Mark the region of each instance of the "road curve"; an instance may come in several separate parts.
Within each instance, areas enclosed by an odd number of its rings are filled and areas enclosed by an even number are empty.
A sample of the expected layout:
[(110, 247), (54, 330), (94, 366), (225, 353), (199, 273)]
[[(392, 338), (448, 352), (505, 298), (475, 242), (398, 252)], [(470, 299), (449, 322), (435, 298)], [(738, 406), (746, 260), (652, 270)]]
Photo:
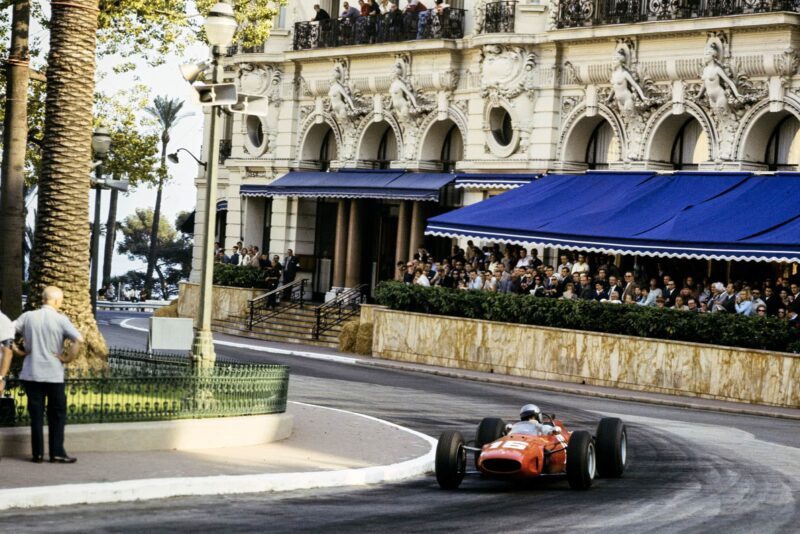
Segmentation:
[[(589, 492), (572, 492), (563, 480), (518, 485), (468, 478), (457, 492), (440, 491), (432, 476), (407, 483), (372, 487), (226, 497), (177, 498), (156, 502), (35, 510), (0, 516), (0, 531), (11, 528), (34, 532), (105, 530), (134, 532), (199, 529), (203, 531), (336, 532), (424, 532), (454, 530), (466, 532), (527, 532), (566, 528), (594, 532), (796, 532), (800, 521), (800, 425), (797, 421), (698, 411), (535, 391), (370, 367), (288, 357), (272, 357), (235, 348), (217, 347), (220, 354), (247, 360), (284, 362), (292, 365), (291, 400), (321, 404), (378, 417), (435, 436), (445, 429), (457, 429), (471, 437), (480, 418), (489, 415), (512, 419), (521, 404), (535, 401), (547, 412), (554, 412), (572, 429), (593, 429), (601, 415), (616, 415), (627, 421), (629, 436), (629, 468), (621, 480), (598, 480)], [(144, 335), (116, 327), (128, 314), (104, 313), (102, 329), (112, 345), (143, 345)]]

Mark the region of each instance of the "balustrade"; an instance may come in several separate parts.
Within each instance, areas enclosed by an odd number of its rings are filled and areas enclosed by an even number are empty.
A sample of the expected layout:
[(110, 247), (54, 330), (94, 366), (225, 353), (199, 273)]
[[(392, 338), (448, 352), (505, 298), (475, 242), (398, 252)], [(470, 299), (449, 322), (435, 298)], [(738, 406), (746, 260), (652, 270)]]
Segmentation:
[(482, 33), (513, 33), (515, 25), (516, 0), (505, 0), (485, 4), (485, 18)]

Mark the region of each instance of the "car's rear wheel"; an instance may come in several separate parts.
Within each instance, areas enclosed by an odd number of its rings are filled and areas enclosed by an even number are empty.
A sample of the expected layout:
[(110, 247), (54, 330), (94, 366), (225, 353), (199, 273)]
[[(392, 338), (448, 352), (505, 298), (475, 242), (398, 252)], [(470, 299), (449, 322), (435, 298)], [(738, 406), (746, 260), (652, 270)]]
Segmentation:
[[(475, 446), (477, 449), (481, 449), (485, 445), (495, 441), (504, 435), (505, 429), (505, 422), (499, 418), (490, 418), (483, 418), (476, 431)], [(480, 455), (480, 451), (474, 453), (475, 466), (477, 467)]]
[(464, 447), (465, 442), (461, 433), (456, 431), (445, 431), (440, 437), (437, 445), (435, 463), (435, 470), (437, 481), (442, 489), (454, 489), (458, 488), (464, 477), (466, 469), (466, 451)]
[(626, 466), (627, 456), (627, 434), (625, 425), (620, 418), (602, 418), (598, 425), (596, 439), (598, 475), (605, 478), (617, 478), (621, 477)]
[(567, 453), (567, 477), (570, 487), (577, 490), (587, 490), (592, 484), (596, 470), (596, 461), (597, 457), (594, 442), (592, 437), (588, 432), (582, 431), (577, 431), (572, 433), (568, 444)]

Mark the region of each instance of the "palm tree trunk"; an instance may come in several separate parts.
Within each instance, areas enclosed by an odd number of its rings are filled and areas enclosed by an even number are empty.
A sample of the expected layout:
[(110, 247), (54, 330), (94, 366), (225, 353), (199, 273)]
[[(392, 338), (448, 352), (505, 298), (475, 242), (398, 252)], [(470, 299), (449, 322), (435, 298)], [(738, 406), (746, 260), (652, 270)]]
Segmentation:
[(30, 19), (30, 2), (26, 0), (17, 0), (13, 6), (11, 46), (6, 69), (6, 101), (5, 108), (2, 163), (2, 189), (0, 193), (0, 259), (0, 290), (3, 294), (2, 311), (14, 318), (20, 314), (22, 301), (23, 261), (23, 243), (25, 231), (24, 196), (25, 161), (28, 131), (27, 122), (27, 91), (29, 80), (28, 30)]
[(39, 186), (36, 238), (31, 267), (32, 291), (30, 301), (34, 306), (41, 303), (41, 290), (52, 284), (63, 289), (65, 297), (63, 311), (82, 333), (86, 341), (86, 349), (78, 362), (79, 366), (101, 367), (108, 351), (92, 315), (89, 291), (89, 217), (88, 194), (90, 186), (92, 121), (94, 90), (98, 0), (53, 0), (51, 4), (50, 37), (42, 162)]
[[(145, 280), (145, 289), (148, 295), (152, 293), (153, 275), (156, 263), (157, 257), (158, 231), (159, 227), (163, 185), (164, 179), (162, 174), (159, 178), (157, 190), (156, 202), (154, 208), (151, 232), (146, 275)], [(165, 172), (166, 168), (167, 140), (162, 137), (161, 172)]]
[(106, 236), (104, 250), (104, 254), (102, 284), (104, 288), (109, 283), (111, 276), (113, 258), (117, 227), (116, 224), (118, 197), (118, 190), (112, 189), (110, 193), (110, 199), (108, 216), (106, 226)]

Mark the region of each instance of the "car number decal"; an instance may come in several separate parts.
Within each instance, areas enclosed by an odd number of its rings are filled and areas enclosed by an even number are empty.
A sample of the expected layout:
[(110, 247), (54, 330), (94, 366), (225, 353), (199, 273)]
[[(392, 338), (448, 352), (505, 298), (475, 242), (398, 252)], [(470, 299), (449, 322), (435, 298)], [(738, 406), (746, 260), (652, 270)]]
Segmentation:
[(499, 441), (492, 444), (490, 448), (494, 449), (499, 448), (508, 448), (518, 450), (524, 450), (528, 447), (528, 443), (520, 441)]

